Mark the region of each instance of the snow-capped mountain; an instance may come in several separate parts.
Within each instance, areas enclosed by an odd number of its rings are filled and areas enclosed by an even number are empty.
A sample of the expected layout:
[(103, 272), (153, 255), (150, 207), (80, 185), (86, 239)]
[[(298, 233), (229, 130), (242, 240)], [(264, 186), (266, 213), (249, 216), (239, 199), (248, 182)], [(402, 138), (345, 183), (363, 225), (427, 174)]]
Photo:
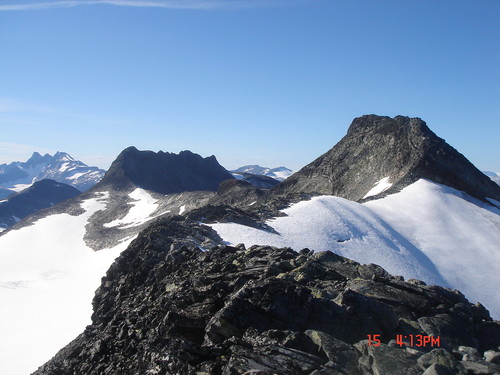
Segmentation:
[(89, 167), (84, 163), (73, 158), (68, 154), (64, 152), (56, 152), (53, 156), (47, 153), (43, 156), (35, 151), (32, 156), (25, 162), (16, 162), (0, 165), (0, 187), (11, 191), (18, 192), (28, 187), (33, 183), (45, 179), (50, 179), (70, 185), (81, 191), (87, 190), (101, 180), (105, 173), (105, 171), (96, 167)]
[(272, 168), (264, 167), (257, 165), (246, 165), (231, 171), (233, 173), (237, 175), (244, 173), (256, 175), (261, 175), (273, 178), (279, 181), (283, 181), (284, 180), (293, 174), (293, 171), (285, 167), (281, 166), (282, 167)]
[(14, 193), (4, 200), (0, 202), (0, 231), (1, 231), (15, 224), (25, 217), (45, 208), (55, 205), (65, 200), (79, 195), (81, 192), (73, 187), (68, 185), (51, 180), (47, 179), (38, 181), (28, 188), (18, 193)]
[[(215, 195), (215, 191), (221, 182), (232, 177), (213, 157), (204, 158), (187, 150), (179, 154), (157, 153), (128, 148), (120, 154), (103, 180), (84, 193), (27, 217), (0, 235), (0, 369), (1, 374), (24, 375), (33, 371), (50, 358), (89, 324), (92, 311), (92, 297), (106, 271), (113, 261), (143, 229), (157, 217), (180, 215), (204, 204)], [(69, 156), (58, 154), (59, 169), (70, 170), (73, 164)], [(31, 189), (47, 183), (43, 181), (34, 184)]]

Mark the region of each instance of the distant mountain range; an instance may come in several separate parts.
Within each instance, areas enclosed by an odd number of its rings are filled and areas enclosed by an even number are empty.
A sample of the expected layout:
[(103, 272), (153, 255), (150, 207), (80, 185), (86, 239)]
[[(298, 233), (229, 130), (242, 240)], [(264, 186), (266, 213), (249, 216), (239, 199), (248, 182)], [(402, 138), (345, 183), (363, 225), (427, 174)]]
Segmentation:
[(246, 165), (231, 171), (234, 174), (240, 174), (244, 173), (256, 175), (260, 175), (270, 177), (279, 181), (283, 181), (284, 180), (293, 174), (293, 171), (285, 167), (281, 166), (282, 167), (272, 168), (264, 167), (257, 165)]
[(102, 179), (105, 173), (105, 171), (96, 167), (91, 167), (80, 161), (76, 160), (67, 153), (63, 152), (57, 152), (53, 155), (48, 154), (42, 155), (35, 151), (32, 156), (25, 162), (15, 162), (0, 165), (0, 199), (4, 198), (13, 192), (18, 192), (28, 187), (35, 182), (45, 179), (51, 179), (58, 182), (67, 184), (81, 191), (86, 191)]

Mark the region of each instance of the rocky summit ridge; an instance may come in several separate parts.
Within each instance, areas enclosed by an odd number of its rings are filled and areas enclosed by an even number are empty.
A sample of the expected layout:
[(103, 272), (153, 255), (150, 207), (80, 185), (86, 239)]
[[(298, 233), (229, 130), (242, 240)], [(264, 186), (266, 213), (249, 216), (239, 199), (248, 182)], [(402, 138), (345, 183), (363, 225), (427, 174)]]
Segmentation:
[[(110, 268), (94, 298), (92, 322), (83, 333), (37, 371), (35, 375), (88, 374), (134, 374), (233, 375), (237, 374), (286, 375), (369, 375), (494, 374), (500, 372), (500, 323), (491, 319), (487, 311), (479, 304), (471, 305), (459, 291), (429, 285), (417, 280), (404, 281), (402, 277), (389, 275), (385, 270), (374, 264), (363, 265), (329, 252), (314, 253), (306, 248), (297, 253), (289, 248), (226, 246), (211, 228), (178, 216), (159, 220), (144, 230)], [(429, 338), (425, 346), (422, 338)]]
[(403, 116), (392, 117), (372, 115), (366, 115), (354, 119), (345, 136), (330, 150), (291, 176), (273, 190), (276, 195), (286, 196), (323, 195), (333, 195), (356, 201), (363, 200), (374, 186), (386, 179), (387, 188), (383, 190), (383, 195), (395, 193), (419, 179), (426, 179), (458, 189), (480, 199), (492, 198), (500, 202), (500, 187), (481, 172), (460, 153), (430, 130), (424, 121), (419, 118), (411, 118)]

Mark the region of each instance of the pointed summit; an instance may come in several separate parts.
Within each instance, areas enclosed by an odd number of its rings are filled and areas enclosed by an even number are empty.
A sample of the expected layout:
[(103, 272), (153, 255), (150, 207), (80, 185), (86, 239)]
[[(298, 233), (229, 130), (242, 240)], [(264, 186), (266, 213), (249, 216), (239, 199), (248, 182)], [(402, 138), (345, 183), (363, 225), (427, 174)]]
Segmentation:
[(423, 178), (461, 190), (480, 199), (492, 198), (500, 201), (500, 188), (481, 172), (460, 153), (431, 131), (422, 119), (399, 116), (392, 118), (384, 116), (366, 115), (354, 119), (346, 135), (330, 150), (297, 172), (275, 188), (276, 193), (281, 195), (333, 195), (357, 201), (376, 195), (396, 192), (416, 181)]
[(125, 149), (118, 156), (103, 179), (96, 188), (101, 189), (105, 184), (116, 190), (128, 190), (137, 187), (164, 194), (206, 190), (215, 192), (222, 181), (233, 178), (231, 174), (222, 167), (214, 156), (204, 158), (190, 151), (183, 151), (177, 154), (160, 151), (156, 153), (152, 151), (140, 151), (133, 146)]

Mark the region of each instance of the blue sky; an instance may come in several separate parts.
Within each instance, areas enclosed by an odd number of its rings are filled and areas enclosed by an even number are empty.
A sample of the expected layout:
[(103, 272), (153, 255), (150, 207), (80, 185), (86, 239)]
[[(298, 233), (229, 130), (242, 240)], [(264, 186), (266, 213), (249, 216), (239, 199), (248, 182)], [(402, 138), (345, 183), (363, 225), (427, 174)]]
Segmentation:
[(298, 169), (329, 149), (344, 136), (353, 118), (364, 114), (403, 115), (423, 118), (432, 130), (461, 152), (480, 169), (500, 172), (500, 1), (494, 0), (200, 0), (17, 1), (0, 0), (0, 163), (26, 159), (33, 151), (46, 152), (65, 151), (89, 164), (107, 168), (121, 150), (131, 145), (144, 149), (178, 152), (187, 148), (204, 156), (215, 154), (224, 167), (234, 168), (244, 164), (283, 165)]

